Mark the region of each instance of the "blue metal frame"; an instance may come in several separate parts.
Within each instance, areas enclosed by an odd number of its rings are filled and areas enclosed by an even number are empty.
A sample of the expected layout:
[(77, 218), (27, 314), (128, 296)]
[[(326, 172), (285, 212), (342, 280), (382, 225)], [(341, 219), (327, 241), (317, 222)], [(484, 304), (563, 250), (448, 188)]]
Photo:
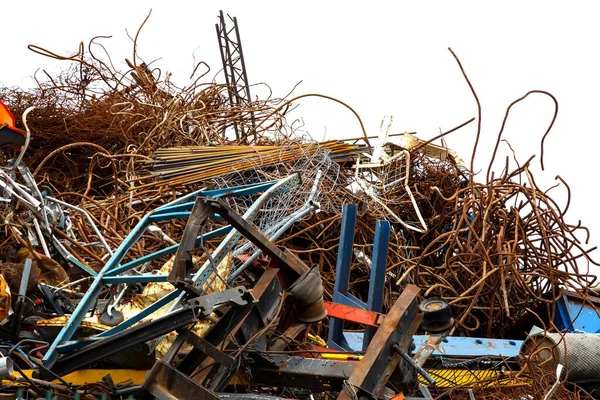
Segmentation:
[(563, 293), (556, 303), (555, 324), (560, 331), (569, 332), (600, 333), (600, 316), (598, 315), (597, 308), (590, 302), (594, 301), (597, 305), (599, 300), (589, 297), (587, 302), (573, 294), (563, 291)]
[[(179, 244), (152, 253), (122, 265), (120, 263), (130, 249), (142, 236), (150, 224), (154, 222), (165, 221), (176, 218), (185, 218), (189, 217), (194, 201), (187, 201), (200, 195), (215, 198), (249, 195), (266, 191), (270, 189), (278, 189), (271, 192), (271, 196), (279, 193), (300, 182), (298, 173), (283, 180), (247, 185), (230, 188), (213, 190), (201, 189), (161, 206), (145, 215), (131, 231), (97, 275), (77, 307), (48, 350), (43, 359), (44, 365), (51, 367), (57, 359), (59, 351), (64, 352), (69, 351), (82, 344), (75, 345), (70, 340), (98, 297), (104, 285), (122, 283), (163, 281), (165, 277), (151, 274), (124, 276), (120, 275), (142, 264), (176, 252)], [(182, 291), (178, 289), (154, 303), (134, 317), (107, 331), (100, 334), (95, 338), (104, 337), (123, 330), (133, 325), (152, 313), (175, 299), (181, 298)], [(196, 243), (225, 234), (232, 235), (232, 226), (227, 226), (199, 236)], [(93, 336), (87, 340), (96, 340)], [(287, 185), (281, 185), (284, 180)], [(195, 278), (197, 282), (199, 273)], [(85, 340), (77, 342), (85, 343)]]
[[(334, 286), (333, 302), (376, 312), (381, 312), (383, 301), (383, 294), (387, 256), (389, 247), (390, 225), (388, 221), (377, 221), (375, 229), (375, 235), (368, 296), (368, 302), (365, 303), (348, 292), (351, 265), (353, 254), (353, 246), (358, 208), (355, 204), (344, 206), (342, 214), (342, 223), (336, 270), (336, 278)], [(352, 351), (344, 335), (343, 328), (343, 321), (335, 318), (330, 318), (328, 344), (330, 348), (342, 351)], [(362, 342), (365, 350), (376, 330), (375, 328), (367, 328), (365, 332), (365, 338)]]

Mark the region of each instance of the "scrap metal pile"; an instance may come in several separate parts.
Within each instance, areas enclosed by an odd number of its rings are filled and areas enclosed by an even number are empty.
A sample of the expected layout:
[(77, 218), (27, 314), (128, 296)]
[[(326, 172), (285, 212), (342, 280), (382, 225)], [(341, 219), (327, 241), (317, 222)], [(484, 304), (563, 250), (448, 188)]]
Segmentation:
[[(0, 235), (1, 393), (18, 398), (52, 398), (269, 399), (532, 398), (593, 398), (597, 379), (576, 369), (569, 375), (569, 356), (557, 350), (568, 342), (551, 335), (552, 343), (527, 335), (535, 325), (554, 332), (599, 332), (574, 322), (584, 308), (598, 316), (589, 265), (596, 264), (585, 241), (586, 228), (565, 219), (569, 200), (563, 208), (535, 180), (530, 160), (493, 173), (493, 157), (484, 176), (462, 162), (453, 151), (433, 143), (475, 119), (425, 142), (412, 133), (390, 134), (388, 120), (374, 137), (362, 129), (360, 137), (316, 142), (288, 122), (286, 116), (305, 95), (287, 99), (252, 99), (247, 86), (228, 79), (226, 84), (205, 81), (210, 68), (203, 62), (196, 64), (189, 87), (176, 87), (168, 74), (142, 62), (135, 52), (127, 72), (116, 71), (109, 57), (101, 58), (102, 38), (96, 38), (69, 57), (32, 45), (31, 51), (69, 63), (63, 75), (40, 78), (36, 89), (0, 88), (2, 149), (0, 188), (2, 227)], [(222, 14), (218, 30), (226, 73), (234, 46)], [(555, 98), (546, 92), (531, 91), (507, 108), (533, 93)]]

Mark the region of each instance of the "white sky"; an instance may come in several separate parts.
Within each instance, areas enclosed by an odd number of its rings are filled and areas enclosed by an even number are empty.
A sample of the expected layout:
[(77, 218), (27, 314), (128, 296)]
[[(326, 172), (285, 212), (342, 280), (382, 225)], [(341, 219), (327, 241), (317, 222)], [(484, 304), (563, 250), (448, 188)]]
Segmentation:
[[(549, 91), (559, 100), (559, 115), (545, 146), (545, 172), (535, 171), (536, 180), (543, 189), (552, 186), (558, 173), (572, 186), (572, 205), (566, 221), (576, 223), (580, 219), (592, 232), (590, 246), (600, 244), (600, 216), (597, 210), (599, 137), (597, 117), (600, 106), (600, 63), (598, 9), (595, 2), (504, 1), (500, 2), (379, 2), (373, 1), (356, 3), (332, 1), (273, 2), (247, 1), (122, 1), (104, 0), (100, 2), (66, 1), (36, 1), (3, 3), (4, 58), (0, 80), (4, 85), (31, 85), (30, 77), (39, 67), (54, 71), (60, 63), (29, 52), (27, 44), (35, 44), (65, 55), (76, 51), (78, 43), (99, 35), (114, 35), (105, 43), (115, 64), (125, 69), (124, 57), (132, 58), (132, 46), (124, 30), (133, 35), (151, 8), (152, 14), (139, 39), (139, 54), (147, 61), (162, 58), (154, 65), (172, 73), (175, 83), (186, 84), (196, 59), (206, 61), (216, 74), (221, 65), (214, 24), (220, 9), (238, 18), (250, 83), (267, 82), (278, 97), (287, 94), (299, 80), (304, 81), (293, 94), (320, 93), (338, 98), (353, 107), (360, 114), (370, 135), (376, 135), (384, 115), (394, 116), (393, 132), (415, 131), (426, 140), (477, 115), (476, 104), (448, 47), (458, 54), (483, 106), (482, 135), (475, 167), (485, 172), (507, 105), (533, 88)], [(511, 142), (521, 162), (536, 153), (539, 167), (540, 139), (552, 117), (553, 102), (537, 94), (514, 108), (503, 137)], [(354, 116), (340, 105), (317, 98), (303, 99), (296, 115), (303, 117), (307, 130), (316, 138), (356, 137), (362, 133)], [(447, 137), (447, 144), (469, 163), (477, 126), (475, 122)], [(560, 200), (561, 188), (551, 195)], [(265, 94), (255, 89), (253, 95)], [(498, 157), (503, 162), (505, 152)]]

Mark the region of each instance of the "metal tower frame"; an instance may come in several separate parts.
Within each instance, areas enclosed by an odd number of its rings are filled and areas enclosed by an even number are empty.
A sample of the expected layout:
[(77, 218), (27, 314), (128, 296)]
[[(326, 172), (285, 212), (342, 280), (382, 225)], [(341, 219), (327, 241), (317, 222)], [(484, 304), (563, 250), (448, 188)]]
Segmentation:
[[(239, 30), (236, 17), (227, 16), (233, 23), (233, 28), (227, 29), (226, 22), (222, 9), (219, 13), (219, 23), (215, 24), (217, 34), (225, 78), (228, 89), (229, 100), (232, 107), (243, 107), (251, 102), (251, 97)], [(255, 119), (253, 111), (248, 111), (250, 115), (251, 129), (246, 131), (244, 125), (236, 122), (233, 123), (237, 139), (243, 139), (247, 142), (247, 135), (255, 126)], [(256, 141), (256, 133), (254, 133), (254, 138)]]

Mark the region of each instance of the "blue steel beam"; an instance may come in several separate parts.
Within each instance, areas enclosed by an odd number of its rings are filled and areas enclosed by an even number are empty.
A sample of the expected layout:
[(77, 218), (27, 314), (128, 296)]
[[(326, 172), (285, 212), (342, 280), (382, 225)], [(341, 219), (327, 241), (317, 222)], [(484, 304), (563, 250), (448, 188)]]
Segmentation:
[(76, 258), (71, 254), (68, 254), (66, 258), (67, 260), (76, 266), (81, 269), (89, 275), (93, 277), (97, 276), (97, 273), (92, 269), (86, 265), (82, 263)]
[[(338, 251), (338, 257), (336, 265), (336, 275), (334, 287), (333, 302), (352, 306), (360, 308), (364, 308), (364, 304), (356, 304), (347, 298), (351, 264), (353, 255), (353, 246), (358, 207), (354, 204), (350, 205), (344, 205), (342, 213), (342, 221), (339, 246)], [(343, 335), (343, 321), (335, 318), (330, 318), (328, 338), (328, 346), (333, 349), (343, 351), (348, 351), (348, 345)]]
[[(507, 358), (512, 357), (517, 357), (524, 340), (518, 340), (464, 337), (449, 337), (445, 338), (438, 348), (433, 352), (432, 356), (459, 357), (472, 358), (470, 357), (494, 356)], [(363, 332), (344, 332), (345, 337), (350, 346), (350, 351), (360, 352), (363, 347)], [(424, 344), (428, 337), (427, 335), (414, 335), (413, 338), (416, 348), (420, 348)]]
[[(367, 309), (376, 312), (381, 313), (383, 304), (385, 277), (387, 262), (387, 257), (389, 248), (390, 230), (390, 223), (387, 221), (376, 221), (373, 255), (371, 265)], [(366, 327), (363, 343), (363, 350), (366, 351), (369, 344), (377, 329), (373, 327)]]
[(556, 303), (555, 324), (560, 331), (567, 332), (571, 332), (600, 333), (600, 317), (597, 310), (600, 305), (600, 298), (589, 296), (585, 300), (575, 293), (571, 293), (563, 290), (562, 295)]
[[(141, 257), (131, 261), (107, 272), (105, 276), (116, 276), (138, 266), (142, 265), (146, 263), (174, 253), (178, 250), (179, 244), (176, 244)], [(200, 244), (204, 240), (210, 240), (214, 238), (228, 234), (232, 229), (230, 225), (214, 230), (203, 235), (199, 235), (196, 240), (196, 244)]]
[[(233, 188), (213, 189), (202, 188), (198, 190), (178, 198), (155, 209), (154, 214), (163, 212), (166, 209), (172, 208), (178, 211), (191, 210), (194, 201), (186, 202), (186, 200), (192, 199), (201, 194), (204, 196), (215, 198), (239, 196), (248, 195), (264, 191), (278, 182), (276, 181), (266, 182), (237, 186)], [(184, 205), (181, 209), (175, 207), (179, 205)]]
[[(376, 221), (373, 255), (372, 259), (369, 285), (368, 302), (365, 303), (348, 292), (351, 265), (353, 256), (353, 243), (358, 209), (357, 205), (345, 205), (342, 214), (342, 224), (341, 229), (333, 297), (333, 302), (358, 308), (378, 312), (382, 311), (385, 275), (390, 234), (390, 224), (386, 221)], [(343, 330), (343, 321), (335, 318), (330, 318), (330, 324), (328, 340), (328, 347), (343, 351), (351, 350)], [(364, 347), (365, 351), (371, 339), (375, 333), (377, 329), (368, 327), (365, 331)]]

